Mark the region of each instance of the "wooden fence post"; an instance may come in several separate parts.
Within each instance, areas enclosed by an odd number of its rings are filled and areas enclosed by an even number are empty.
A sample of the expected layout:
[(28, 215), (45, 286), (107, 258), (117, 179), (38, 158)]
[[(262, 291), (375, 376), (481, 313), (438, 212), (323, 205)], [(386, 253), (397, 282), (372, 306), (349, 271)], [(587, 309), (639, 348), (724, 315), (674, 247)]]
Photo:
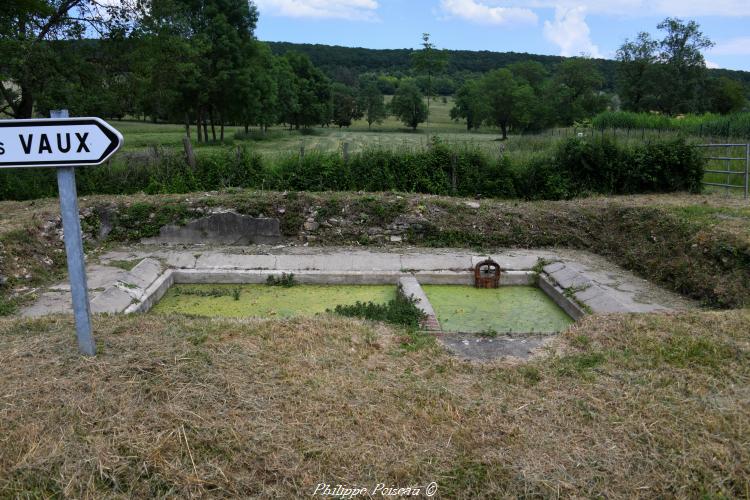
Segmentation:
[(452, 194), (456, 196), (457, 188), (457, 155), (454, 151), (451, 154), (451, 172)]
[(183, 144), (186, 156), (187, 162), (191, 169), (195, 170), (196, 166), (196, 160), (191, 141), (189, 136), (185, 136), (183, 139)]

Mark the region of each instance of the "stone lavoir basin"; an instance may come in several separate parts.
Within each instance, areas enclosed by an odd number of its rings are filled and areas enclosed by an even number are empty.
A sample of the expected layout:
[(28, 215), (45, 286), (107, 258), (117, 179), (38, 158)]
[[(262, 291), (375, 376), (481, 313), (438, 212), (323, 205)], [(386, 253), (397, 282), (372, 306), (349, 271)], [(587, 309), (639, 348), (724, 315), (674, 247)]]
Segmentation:
[(559, 332), (566, 329), (573, 321), (543, 290), (533, 286), (504, 286), (493, 289), (476, 288), (468, 286), (452, 285), (423, 285), (422, 287), (434, 310), (442, 331), (447, 332), (474, 333), (531, 333), (546, 334)]
[(238, 285), (218, 284), (196, 284), (192, 285), (176, 285), (169, 289), (159, 302), (152, 308), (152, 312), (161, 314), (176, 313), (218, 317), (238, 317), (285, 318), (295, 316), (309, 316), (321, 313), (338, 305), (352, 305), (358, 302), (386, 303), (395, 297), (396, 289), (395, 285), (329, 285), (301, 284), (288, 287), (259, 284), (242, 284)]
[[(595, 255), (565, 250), (503, 250), (485, 257), (469, 251), (412, 249), (396, 251), (375, 251), (371, 249), (246, 246), (216, 248), (197, 246), (168, 246), (148, 244), (110, 251), (86, 266), (92, 313), (179, 313), (207, 316), (274, 318), (318, 314), (342, 305), (364, 302), (386, 303), (399, 291), (415, 299), (426, 316), (422, 329), (434, 333), (440, 343), (456, 354), (474, 359), (495, 359), (499, 356), (525, 357), (585, 314), (636, 313), (690, 309), (695, 304), (641, 279)], [(35, 317), (53, 313), (70, 313), (70, 288), (65, 281), (38, 291), (38, 298), (22, 310), (22, 315)], [(474, 289), (477, 265), (490, 258), (501, 268), (497, 289)], [(266, 286), (267, 280), (282, 278), (294, 273), (295, 286)]]

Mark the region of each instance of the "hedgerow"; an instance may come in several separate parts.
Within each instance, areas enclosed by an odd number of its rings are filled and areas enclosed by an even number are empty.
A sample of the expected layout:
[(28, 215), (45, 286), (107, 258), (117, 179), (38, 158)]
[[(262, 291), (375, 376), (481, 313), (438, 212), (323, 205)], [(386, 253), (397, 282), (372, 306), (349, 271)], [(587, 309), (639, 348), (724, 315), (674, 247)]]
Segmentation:
[[(372, 148), (344, 157), (336, 153), (313, 152), (267, 159), (242, 146), (199, 155), (195, 167), (189, 166), (183, 155), (173, 152), (162, 152), (138, 161), (132, 157), (126, 157), (107, 165), (78, 170), (78, 189), (80, 194), (180, 193), (237, 188), (272, 189), (282, 191), (393, 191), (491, 198), (564, 199), (586, 194), (626, 194), (700, 190), (704, 162), (695, 147), (681, 140), (655, 142), (632, 146), (604, 138), (573, 138), (562, 142), (551, 154), (513, 163), (507, 156), (492, 158), (479, 150), (468, 148), (453, 148), (436, 139), (423, 151), (396, 151)], [(19, 200), (56, 196), (56, 184), (52, 169), (0, 171), (0, 200)]]

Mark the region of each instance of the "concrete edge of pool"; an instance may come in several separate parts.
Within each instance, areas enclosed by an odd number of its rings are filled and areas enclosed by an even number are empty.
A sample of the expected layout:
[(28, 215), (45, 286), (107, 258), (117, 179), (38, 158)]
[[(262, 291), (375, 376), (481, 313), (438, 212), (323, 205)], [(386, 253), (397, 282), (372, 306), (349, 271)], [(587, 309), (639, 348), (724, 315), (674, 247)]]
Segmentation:
[[(86, 264), (92, 314), (146, 313), (176, 284), (256, 284), (264, 282), (270, 274), (294, 273), (298, 282), (306, 284), (377, 285), (396, 285), (402, 279), (412, 278), (419, 286), (452, 285), (473, 285), (473, 267), (488, 256), (499, 263), (503, 270), (501, 285), (531, 285), (542, 291), (545, 297), (574, 320), (586, 314), (641, 313), (683, 310), (695, 307), (694, 303), (644, 280), (600, 257), (585, 252), (562, 250), (503, 249), (485, 255), (457, 250), (407, 249), (402, 252), (390, 252), (344, 248), (254, 248), (159, 247), (137, 246), (108, 252)], [(447, 349), (460, 357), (472, 359), (496, 359), (499, 355), (526, 358), (539, 347), (554, 339), (556, 335), (532, 330), (526, 335), (514, 333), (525, 330), (515, 329), (492, 338), (471, 333), (463, 334), (441, 332), (439, 323), (424, 325)], [(34, 302), (21, 310), (22, 316), (33, 317), (70, 312), (70, 286), (63, 281), (40, 290)], [(122, 263), (134, 263), (133, 267), (124, 267)]]
[[(393, 284), (405, 295), (416, 299), (416, 304), (425, 314), (426, 318), (422, 325), (425, 330), (435, 333), (443, 333), (435, 311), (421, 285), (454, 285), (473, 286), (473, 276), (470, 272), (447, 271), (418, 272), (412, 273), (399, 272), (355, 271), (340, 272), (264, 270), (184, 270), (166, 269), (145, 291), (140, 301), (135, 301), (124, 310), (126, 314), (148, 312), (166, 293), (175, 284), (263, 284), (269, 276), (293, 273), (297, 282), (303, 284), (348, 285), (370, 285)], [(575, 321), (587, 313), (573, 300), (566, 296), (565, 291), (543, 272), (510, 270), (501, 273), (500, 286), (534, 286), (539, 288), (559, 307)]]

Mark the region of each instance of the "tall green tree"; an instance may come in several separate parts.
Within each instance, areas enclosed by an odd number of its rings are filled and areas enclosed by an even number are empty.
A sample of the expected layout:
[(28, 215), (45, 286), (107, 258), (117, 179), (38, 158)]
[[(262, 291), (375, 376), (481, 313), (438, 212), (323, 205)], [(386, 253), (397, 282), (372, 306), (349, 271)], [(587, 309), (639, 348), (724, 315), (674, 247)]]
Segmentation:
[(284, 56), (292, 73), (293, 83), (293, 91), (295, 95), (295, 106), (286, 121), (296, 128), (308, 128), (315, 125), (328, 123), (332, 117), (331, 85), (329, 80), (319, 69), (314, 66), (308, 57), (302, 54), (291, 52)]
[(527, 60), (514, 63), (507, 67), (516, 78), (526, 82), (529, 85), (536, 91), (540, 91), (546, 81), (549, 77), (549, 73), (545, 67), (539, 61)]
[(603, 77), (597, 69), (594, 61), (588, 58), (577, 57), (564, 60), (556, 70), (551, 83), (547, 88), (547, 94), (544, 99), (553, 105), (557, 111), (557, 123), (564, 125), (570, 125), (576, 121), (591, 117), (605, 109), (607, 104), (607, 98), (600, 93), (603, 83)]
[(265, 134), (268, 128), (279, 121), (279, 108), (280, 104), (279, 95), (279, 77), (275, 59), (267, 45), (258, 42), (257, 53), (248, 69), (251, 75), (252, 83), (252, 95), (249, 102), (244, 105), (252, 111), (247, 113), (246, 124), (258, 125)]
[(485, 118), (487, 111), (487, 103), (484, 94), (484, 90), (480, 84), (479, 80), (469, 80), (462, 85), (458, 90), (455, 97), (454, 104), (450, 112), (451, 119), (455, 121), (462, 119), (466, 119), (467, 130), (478, 129)]
[(370, 129), (373, 123), (382, 123), (387, 116), (387, 109), (383, 94), (374, 80), (366, 83), (360, 88), (359, 99), (359, 108), (363, 113), (368, 125)]
[(649, 111), (656, 110), (671, 114), (703, 111), (710, 99), (705, 96), (707, 72), (702, 51), (713, 46), (713, 42), (703, 34), (698, 24), (694, 21), (685, 22), (677, 18), (667, 18), (656, 26), (665, 32), (662, 40), (655, 40), (647, 33), (640, 33), (635, 40), (626, 40), (617, 53), (617, 58), (620, 62), (618, 69), (617, 87), (624, 108), (633, 111)]
[(700, 110), (701, 97), (700, 93), (707, 75), (705, 60), (701, 52), (713, 46), (713, 42), (703, 34), (698, 24), (694, 21), (685, 22), (677, 18), (668, 18), (657, 25), (658, 29), (665, 31), (665, 35), (660, 44), (660, 51), (659, 59), (666, 71), (663, 81), (665, 91), (661, 100), (667, 112), (674, 113), (680, 113)]
[(422, 49), (412, 54), (412, 60), (414, 68), (418, 74), (422, 74), (427, 76), (427, 87), (426, 91), (427, 99), (427, 115), (426, 120), (429, 120), (429, 110), (433, 92), (433, 77), (443, 71), (448, 62), (448, 57), (446, 53), (437, 49), (434, 44), (430, 41), (430, 33), (423, 33), (422, 38)]
[[(181, 108), (188, 113), (194, 113), (199, 139), (207, 140), (210, 122), (212, 139), (216, 139), (216, 123), (220, 126), (219, 139), (223, 139), (225, 121), (230, 118), (236, 119), (242, 106), (237, 106), (237, 101), (242, 99), (252, 82), (247, 69), (255, 52), (254, 31), (258, 16), (254, 3), (243, 0), (153, 0), (146, 5), (146, 11), (140, 22), (140, 35), (152, 46), (146, 63), (157, 95), (153, 102), (167, 109), (160, 112), (167, 114)], [(190, 120), (186, 118), (186, 128)]]
[(292, 128), (297, 121), (297, 117), (300, 109), (300, 104), (298, 96), (299, 92), (299, 86), (295, 74), (289, 61), (286, 57), (280, 57), (275, 59), (273, 71), (277, 87), (278, 97), (277, 122), (285, 124)]
[(428, 114), (428, 108), (424, 101), (424, 97), (413, 80), (407, 79), (401, 81), (399, 87), (390, 104), (391, 113), (402, 121), (406, 125), (416, 130), (419, 124), (427, 120)]
[(340, 127), (347, 127), (351, 125), (353, 120), (361, 118), (363, 114), (359, 107), (356, 89), (340, 83), (335, 83), (332, 85), (333, 115), (333, 123)]
[(617, 91), (624, 109), (639, 112), (649, 111), (657, 108), (658, 104), (659, 85), (661, 77), (661, 68), (657, 65), (658, 57), (657, 50), (660, 43), (653, 39), (649, 33), (640, 32), (635, 40), (626, 40), (617, 52), (617, 58), (620, 62), (617, 72)]
[(0, 52), (2, 60), (0, 64), (0, 110), (16, 118), (30, 118), (34, 112), (36, 99), (47, 90), (49, 85), (74, 82), (75, 70), (81, 68), (80, 52), (74, 50), (72, 45), (63, 45), (63, 41), (79, 41), (84, 39), (88, 29), (105, 38), (114, 27), (122, 26), (127, 17), (124, 3), (106, 7), (99, 3), (88, 0), (5, 0), (0, 5)]
[(486, 100), (486, 122), (500, 129), (503, 140), (507, 138), (509, 128), (515, 127), (522, 131), (533, 121), (533, 104), (536, 97), (532, 87), (524, 81), (516, 79), (509, 69), (497, 69), (484, 76), (480, 82), (481, 90)]

